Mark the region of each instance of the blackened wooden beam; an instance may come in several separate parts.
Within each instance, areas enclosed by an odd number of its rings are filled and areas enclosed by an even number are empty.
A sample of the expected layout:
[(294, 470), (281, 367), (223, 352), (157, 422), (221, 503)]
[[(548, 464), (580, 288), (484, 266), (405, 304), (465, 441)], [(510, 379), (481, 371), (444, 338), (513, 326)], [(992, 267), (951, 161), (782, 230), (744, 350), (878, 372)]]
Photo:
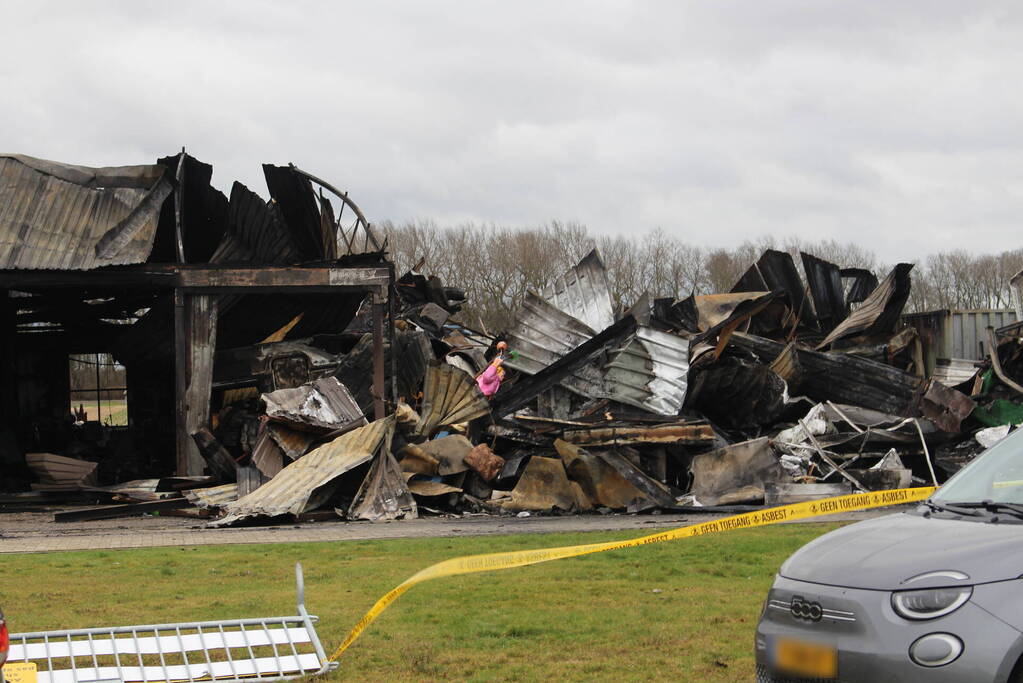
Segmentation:
[[(374, 410), (374, 419), (379, 420), (386, 416), (384, 396), (385, 392), (385, 385), (384, 368), (385, 364), (384, 343), (384, 319), (386, 315), (385, 304), (381, 297), (374, 293), (372, 297), (373, 368), (373, 377), (372, 390)], [(391, 356), (396, 355), (392, 345)]]
[[(803, 374), (799, 388), (801, 393), (816, 401), (828, 400), (872, 409), (905, 417), (919, 415), (920, 399), (924, 390), (924, 381), (920, 378), (888, 365), (851, 355), (836, 353), (827, 353), (796, 347), (795, 351)], [(730, 337), (729, 344), (753, 352), (765, 363), (769, 363), (785, 349), (785, 344), (753, 335), (736, 333)]]
[(278, 291), (283, 288), (300, 288), (328, 292), (342, 290), (357, 291), (378, 290), (384, 299), (390, 278), (388, 268), (283, 267), (229, 268), (186, 267), (178, 271), (177, 286), (195, 292), (210, 292), (223, 293), (233, 291), (251, 293), (261, 291)]

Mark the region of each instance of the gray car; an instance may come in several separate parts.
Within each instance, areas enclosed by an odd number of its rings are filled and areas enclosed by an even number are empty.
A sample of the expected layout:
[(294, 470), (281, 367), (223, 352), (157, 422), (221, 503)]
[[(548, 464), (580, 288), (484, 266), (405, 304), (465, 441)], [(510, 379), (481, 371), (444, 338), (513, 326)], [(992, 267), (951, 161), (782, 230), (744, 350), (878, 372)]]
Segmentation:
[(764, 605), (755, 638), (757, 677), (759, 683), (783, 683), (809, 681), (935, 681), (961, 683), (1023, 682), (1023, 428), (978, 456), (915, 510), (856, 523), (821, 536), (796, 552), (782, 565)]

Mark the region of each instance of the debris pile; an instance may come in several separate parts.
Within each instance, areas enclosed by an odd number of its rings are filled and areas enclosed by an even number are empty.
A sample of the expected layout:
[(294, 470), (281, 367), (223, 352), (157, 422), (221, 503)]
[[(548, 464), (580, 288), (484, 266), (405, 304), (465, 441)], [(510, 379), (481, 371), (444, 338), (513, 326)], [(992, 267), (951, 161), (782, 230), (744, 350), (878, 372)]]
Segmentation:
[[(346, 193), (335, 193), (356, 215), (355, 227), (345, 233), (315, 177), (292, 167), (264, 166), (274, 200), (268, 203), (237, 183), (228, 199), (208, 185), (212, 169), (184, 154), (160, 162), (177, 173), (173, 181), (156, 166), (137, 169), (137, 225), (127, 238), (97, 223), (80, 250), (79, 272), (57, 276), (59, 263), (7, 260), (1, 273), (18, 333), (66, 335), (93, 312), (101, 323), (89, 328), (128, 368), (129, 430), (123, 434), (78, 415), (94, 449), (17, 454), (0, 430), (0, 465), (30, 480), (37, 494), (7, 493), (4, 501), (72, 491), (113, 504), (58, 514), (65, 519), (92, 519), (157, 510), (205, 517), (213, 527), (296, 519), (393, 520), (428, 514), (525, 514), (669, 510), (769, 504), (942, 481), (1023, 419), (1023, 324), (986, 330), (987, 358), (932, 360), (921, 327), (902, 315), (911, 290), (911, 264), (898, 264), (880, 281), (867, 270), (840, 267), (811, 255), (767, 250), (727, 292), (676, 299), (644, 295), (627, 310), (614, 309), (603, 264), (595, 249), (541, 292), (528, 293), (507, 331), (491, 335), (461, 321), (464, 291), (424, 272), (423, 262), (397, 279), (385, 250)], [(176, 446), (177, 476), (130, 479), (89, 454), (100, 451), (141, 452), (155, 444)], [(11, 157), (0, 170), (79, 183), (80, 169)]]

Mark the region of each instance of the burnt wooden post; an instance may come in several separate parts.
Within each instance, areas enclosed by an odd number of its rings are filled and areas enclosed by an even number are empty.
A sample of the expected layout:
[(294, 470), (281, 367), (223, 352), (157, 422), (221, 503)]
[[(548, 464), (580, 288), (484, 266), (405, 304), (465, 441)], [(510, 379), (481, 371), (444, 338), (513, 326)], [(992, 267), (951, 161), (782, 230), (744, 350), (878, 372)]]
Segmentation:
[(4, 388), (0, 401), (0, 418), (7, 421), (9, 427), (13, 428), (17, 424), (18, 404), (18, 389), (15, 370), (16, 356), (16, 334), (17, 328), (15, 307), (12, 302), (8, 290), (0, 288), (0, 387)]
[(209, 294), (191, 294), (176, 288), (174, 297), (175, 325), (175, 366), (177, 449), (176, 468), (179, 476), (201, 475), (205, 466), (205, 461), (191, 435), (200, 428), (209, 426), (213, 360), (216, 343), (217, 305), (216, 297)]
[(184, 476), (201, 474), (206, 465), (191, 435), (209, 423), (213, 360), (216, 345), (217, 297), (224, 294), (252, 294), (276, 292), (327, 294), (366, 292), (371, 296), (374, 348), (373, 377), (374, 416), (378, 420), (386, 415), (385, 393), (384, 326), (388, 313), (390, 284), (393, 276), (386, 267), (353, 268), (284, 266), (253, 268), (188, 265), (176, 268), (174, 305), (175, 329), (176, 428), (177, 473)]
[[(374, 419), (382, 419), (386, 414), (384, 399), (385, 388), (384, 371), (385, 360), (383, 327), (386, 314), (384, 301), (378, 293), (374, 292), (371, 295), (372, 301), (373, 366), (373, 381), (372, 390), (374, 409)], [(393, 346), (390, 351), (393, 358), (394, 354)]]

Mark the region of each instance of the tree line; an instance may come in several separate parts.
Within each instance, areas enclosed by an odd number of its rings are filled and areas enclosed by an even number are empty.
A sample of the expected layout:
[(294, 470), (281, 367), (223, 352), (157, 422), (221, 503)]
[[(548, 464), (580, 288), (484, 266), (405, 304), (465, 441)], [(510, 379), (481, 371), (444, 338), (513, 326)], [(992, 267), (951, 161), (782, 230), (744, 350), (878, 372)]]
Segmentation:
[[(463, 289), (468, 299), (461, 315), (462, 323), (492, 331), (507, 329), (527, 291), (539, 292), (596, 246), (606, 267), (612, 300), (617, 310), (626, 310), (645, 292), (654, 297), (674, 297), (727, 292), (767, 248), (790, 252), (801, 271), (800, 250), (846, 268), (866, 268), (882, 279), (893, 266), (874, 251), (854, 243), (830, 240), (808, 241), (792, 237), (751, 239), (733, 248), (709, 248), (692, 245), (659, 229), (635, 235), (593, 235), (579, 223), (553, 221), (536, 227), (511, 227), (476, 223), (442, 226), (428, 220), (399, 223), (386, 222), (380, 225), (400, 275), (425, 258), (424, 274), (437, 275), (446, 285)], [(1009, 279), (1023, 269), (1023, 248), (993, 254), (975, 254), (962, 250), (939, 252), (922, 257), (912, 271), (913, 286), (906, 312), (918, 312), (942, 309), (1012, 308)]]

